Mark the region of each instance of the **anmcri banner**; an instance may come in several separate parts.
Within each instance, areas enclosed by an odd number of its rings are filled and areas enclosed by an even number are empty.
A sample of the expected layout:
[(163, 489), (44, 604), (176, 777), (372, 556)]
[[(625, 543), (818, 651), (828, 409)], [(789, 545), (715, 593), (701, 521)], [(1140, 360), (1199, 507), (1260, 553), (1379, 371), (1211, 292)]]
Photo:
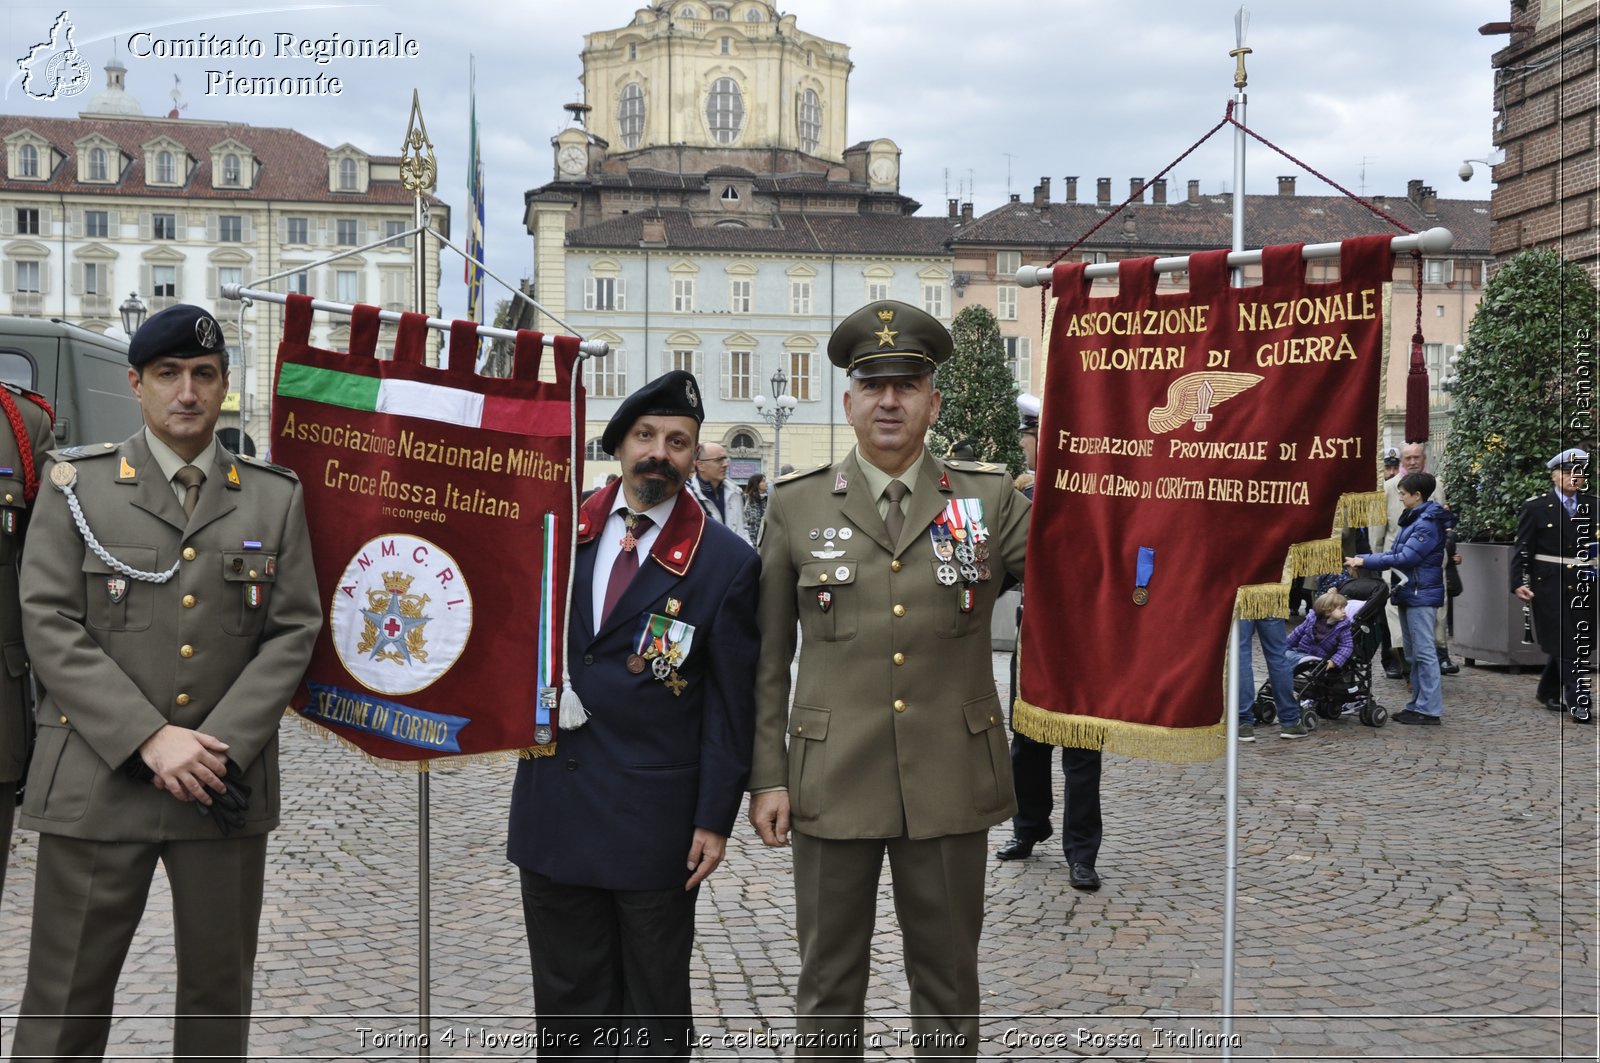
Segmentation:
[(1340, 569), (1339, 529), (1384, 519), (1375, 447), (1386, 346), (1384, 313), (1393, 263), (1389, 236), (1345, 241), (1337, 282), (1308, 284), (1300, 244), (1264, 249), (1260, 285), (1230, 288), (1225, 250), (1190, 257), (1188, 290), (1158, 295), (1152, 258), (1122, 262), (1116, 295), (1092, 298), (1082, 264), (1060, 265), (1052, 274), (1053, 307), (1041, 419), (1015, 729), (1037, 740), (1171, 760), (1197, 760), (1219, 755), (1224, 748), (1225, 648), (1233, 619), (1287, 615), (1288, 579)]
[(539, 382), (540, 334), (521, 333), (512, 378), (481, 377), (472, 370), (478, 344), (473, 322), (462, 322), (452, 331), (448, 369), (425, 366), (425, 316), (404, 315), (392, 360), (375, 359), (377, 308), (356, 307), (349, 355), (309, 346), (310, 300), (290, 295), (279, 359), (272, 414), (272, 459), (295, 470), (303, 483), (317, 575), (328, 613), (305, 683), (293, 705), (298, 712), (376, 758), (411, 761), (512, 751), (541, 756), (553, 752), (574, 496), (572, 425), (582, 423), (582, 392), (570, 388), (578, 340), (555, 339), (555, 382)]

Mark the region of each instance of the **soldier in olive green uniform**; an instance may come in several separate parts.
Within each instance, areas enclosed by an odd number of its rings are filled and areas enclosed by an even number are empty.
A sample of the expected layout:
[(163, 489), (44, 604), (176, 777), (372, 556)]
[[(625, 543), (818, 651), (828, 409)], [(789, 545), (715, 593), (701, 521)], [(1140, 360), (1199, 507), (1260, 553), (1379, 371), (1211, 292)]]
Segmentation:
[(0, 381), (0, 404), (8, 424), (0, 426), (0, 645), (5, 671), (0, 677), (0, 891), (4, 885), (14, 818), (17, 784), (22, 781), (28, 764), (31, 698), (18, 589), (19, 564), (28, 521), (28, 511), (38, 490), (40, 466), (53, 442), (53, 417), (43, 398)]
[(159, 860), (171, 884), (177, 956), (175, 1055), (244, 1056), (268, 832), (278, 823), (277, 734), (279, 719), (306, 668), (322, 620), (299, 481), (289, 471), (235, 457), (215, 443), (214, 428), (229, 380), (221, 330), (209, 312), (182, 304), (152, 316), (130, 343), (130, 383), (141, 404), (146, 428), (125, 442), (59, 451), (38, 501), (21, 587), (28, 650), (45, 691), (21, 823), (41, 832), (29, 967), (12, 1058), (96, 1057), (105, 1051), (116, 983)]
[[(1022, 575), (1029, 507), (1003, 467), (935, 459), (923, 444), (941, 404), (931, 372), (952, 354), (952, 338), (937, 320), (908, 304), (880, 300), (848, 316), (829, 342), (829, 359), (851, 374), (843, 408), (857, 435), (858, 447), (834, 466), (780, 480), (770, 496), (761, 543), (760, 658), (750, 820), (768, 846), (786, 844), (793, 827), (797, 926), (802, 965), (797, 992), (797, 1055), (862, 1058), (862, 1020), (880, 872), (888, 852), (921, 1057), (974, 1058), (978, 1031), (977, 949), (983, 914), (987, 830), (1016, 812), (1004, 718), (993, 678), (989, 622), (1004, 577)], [(801, 647), (792, 710), (789, 678), (799, 624)]]

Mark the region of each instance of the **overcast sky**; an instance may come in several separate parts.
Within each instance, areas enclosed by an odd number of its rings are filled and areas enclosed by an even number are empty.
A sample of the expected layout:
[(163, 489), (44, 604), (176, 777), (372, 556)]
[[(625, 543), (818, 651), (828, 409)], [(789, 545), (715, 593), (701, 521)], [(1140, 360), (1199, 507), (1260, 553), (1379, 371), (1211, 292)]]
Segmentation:
[[(14, 62), (46, 36), (63, 6), (8, 2), (0, 21), (4, 113), (71, 116), (102, 86), (114, 39), (128, 70), (127, 86), (149, 115), (166, 114), (177, 74), (187, 117), (295, 128), (331, 146), (348, 141), (374, 154), (399, 154), (414, 86), (440, 163), (439, 193), (456, 212), (452, 235), (462, 243), (468, 131), (468, 56), (477, 56), (477, 100), (487, 188), (487, 256), (491, 268), (512, 283), (531, 272), (531, 242), (522, 225), (523, 193), (553, 177), (549, 140), (567, 124), (562, 104), (578, 97), (583, 33), (626, 26), (639, 5), (619, 0), (442, 0), (310, 5), (236, 4), (237, 15), (218, 16), (221, 5), (151, 2), (70, 4), (76, 44), (93, 70), (90, 90), (70, 100), (35, 101), (23, 93)], [(980, 215), (1049, 174), (1058, 200), (1065, 174), (1080, 177), (1080, 198), (1093, 197), (1095, 178), (1110, 177), (1117, 202), (1128, 193), (1128, 178), (1154, 176), (1220, 119), (1232, 94), (1235, 0), (1059, 0), (1054, 5), (1009, 0), (787, 0), (800, 28), (851, 48), (849, 141), (889, 137), (902, 148), (902, 189), (936, 214), (950, 195), (973, 200)], [(1408, 179), (1421, 178), (1446, 197), (1489, 198), (1485, 168), (1466, 185), (1456, 175), (1463, 159), (1489, 157), (1492, 108), (1490, 56), (1507, 38), (1479, 36), (1479, 25), (1508, 18), (1509, 0), (1258, 0), (1248, 5), (1249, 126), (1355, 192), (1403, 194)], [(278, 33), (300, 38), (401, 36), (416, 40), (419, 57), (386, 61), (335, 59), (325, 65), (272, 57)], [(142, 30), (160, 39), (244, 36), (262, 42), (263, 58), (174, 59), (128, 55), (129, 37)], [(248, 77), (326, 74), (343, 82), (339, 96), (275, 98), (208, 92), (208, 70)], [(1232, 140), (1224, 130), (1170, 173), (1176, 195), (1193, 178), (1209, 193), (1232, 187)], [(1248, 191), (1272, 192), (1279, 174), (1298, 173), (1301, 193), (1333, 191), (1253, 141), (1248, 158)], [(448, 317), (465, 306), (458, 263), (448, 251), (442, 300)]]

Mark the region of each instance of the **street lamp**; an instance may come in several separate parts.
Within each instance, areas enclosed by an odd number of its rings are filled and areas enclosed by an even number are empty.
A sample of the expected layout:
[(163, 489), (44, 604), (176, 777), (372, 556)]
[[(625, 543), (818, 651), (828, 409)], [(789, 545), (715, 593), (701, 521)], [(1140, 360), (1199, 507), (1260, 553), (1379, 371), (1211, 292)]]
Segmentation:
[(124, 332), (131, 338), (144, 323), (148, 312), (146, 306), (138, 297), (136, 292), (131, 292), (128, 298), (119, 307)]
[(758, 395), (752, 400), (760, 416), (774, 429), (774, 466), (772, 475), (775, 477), (781, 473), (781, 433), (784, 426), (789, 420), (798, 404), (795, 397), (786, 393), (788, 379), (781, 365), (770, 379), (773, 399)]

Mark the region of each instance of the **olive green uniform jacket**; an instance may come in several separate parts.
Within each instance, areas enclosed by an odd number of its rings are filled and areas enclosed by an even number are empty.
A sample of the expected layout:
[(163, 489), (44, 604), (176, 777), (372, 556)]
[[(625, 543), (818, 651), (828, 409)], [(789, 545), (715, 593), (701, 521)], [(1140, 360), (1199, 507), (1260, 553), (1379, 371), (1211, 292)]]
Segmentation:
[[(756, 742), (751, 790), (788, 788), (793, 829), (827, 839), (930, 838), (981, 831), (1014, 815), (1015, 808), (1005, 721), (993, 676), (990, 628), (993, 607), (1006, 575), (1022, 576), (1030, 503), (1012, 485), (1004, 467), (924, 458), (914, 490), (906, 499), (902, 541), (892, 545), (853, 452), (831, 467), (778, 482), (771, 493), (759, 547), (762, 560)], [(929, 530), (948, 502), (962, 498), (979, 498), (988, 532), (990, 579), (974, 584), (970, 612), (962, 609), (963, 584), (941, 585)], [(791, 709), (789, 691), (798, 624), (801, 656)]]
[(307, 667), (322, 618), (299, 482), (290, 471), (232, 456), (219, 446), (190, 519), (151, 454), (142, 431), (120, 445), (71, 448), (53, 456), (71, 462), (77, 473), (75, 491), (90, 530), (112, 556), (138, 570), (161, 572), (179, 565), (170, 582), (159, 584), (123, 577), (85, 545), (62, 492), (47, 479), (37, 499), (21, 586), (27, 649), (46, 692), (38, 710), (39, 733), (23, 804), (21, 825), (45, 833), (98, 841), (208, 840), (222, 836), (208, 815), (119, 770), (147, 738), (168, 723), (205, 732), (224, 741), (252, 791), (242, 835), (263, 833), (277, 825), (279, 806), (277, 748), (278, 722)]

